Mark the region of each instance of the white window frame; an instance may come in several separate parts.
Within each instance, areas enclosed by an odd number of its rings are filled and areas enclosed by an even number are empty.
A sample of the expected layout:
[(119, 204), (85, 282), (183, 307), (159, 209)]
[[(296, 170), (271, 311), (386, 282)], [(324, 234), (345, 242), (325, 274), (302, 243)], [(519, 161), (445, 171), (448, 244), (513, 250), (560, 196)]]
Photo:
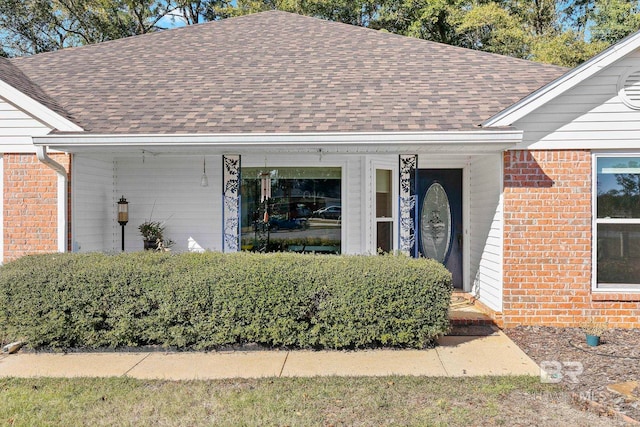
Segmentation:
[(377, 227), (378, 221), (375, 204), (376, 196), (376, 169), (391, 170), (392, 184), (392, 218), (379, 218), (385, 222), (392, 222), (393, 239), (391, 252), (396, 253), (399, 248), (399, 230), (398, 226), (399, 208), (399, 168), (397, 155), (391, 156), (370, 156), (368, 159), (368, 177), (367, 182), (368, 214), (369, 222), (366, 246), (369, 254), (377, 254)]
[(621, 157), (637, 158), (640, 163), (640, 152), (599, 152), (592, 154), (592, 252), (592, 291), (602, 293), (640, 293), (640, 283), (634, 284), (618, 284), (598, 283), (597, 278), (597, 270), (598, 248), (597, 240), (598, 238), (598, 224), (640, 224), (640, 218), (598, 218), (597, 211), (597, 205), (598, 159), (602, 158)]
[[(396, 243), (398, 236), (397, 237), (398, 232), (396, 218), (396, 208), (398, 197), (398, 191), (396, 187), (397, 180), (395, 176), (397, 172), (390, 168), (386, 167), (376, 167), (373, 172), (374, 183), (373, 186), (374, 193), (373, 198), (374, 221), (375, 223), (373, 228), (375, 235), (373, 242), (376, 247), (376, 252), (378, 249), (377, 245), (378, 237), (378, 224), (383, 223), (389, 223), (392, 238), (390, 252), (393, 253), (397, 251), (398, 247)], [(391, 217), (377, 217), (377, 170), (388, 171), (391, 179), (389, 183), (390, 189)]]

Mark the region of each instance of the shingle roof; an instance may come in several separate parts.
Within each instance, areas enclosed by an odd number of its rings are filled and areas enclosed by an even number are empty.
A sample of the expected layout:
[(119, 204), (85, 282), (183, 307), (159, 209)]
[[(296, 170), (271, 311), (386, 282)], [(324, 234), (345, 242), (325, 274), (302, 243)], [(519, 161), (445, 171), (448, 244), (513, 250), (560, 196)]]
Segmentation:
[(189, 133), (414, 131), (475, 129), (480, 123), (566, 71), (560, 68), (287, 13), (273, 11), (76, 48), (14, 59), (12, 63), (61, 105), (77, 124), (92, 133)]
[(0, 57), (0, 79), (14, 88), (69, 120), (74, 121), (61, 106), (52, 99), (39, 87), (7, 59)]

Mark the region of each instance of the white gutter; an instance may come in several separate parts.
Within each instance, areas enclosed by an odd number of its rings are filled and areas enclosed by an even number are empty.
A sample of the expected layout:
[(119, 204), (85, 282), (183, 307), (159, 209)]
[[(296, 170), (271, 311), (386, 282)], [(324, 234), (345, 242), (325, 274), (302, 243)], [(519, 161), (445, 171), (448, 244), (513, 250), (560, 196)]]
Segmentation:
[(418, 144), (422, 145), (483, 143), (490, 144), (514, 144), (522, 141), (522, 131), (510, 129), (506, 130), (447, 131), (427, 132), (376, 132), (342, 133), (260, 133), (222, 134), (101, 134), (52, 134), (44, 136), (33, 137), (33, 141), (36, 146), (49, 146), (55, 148), (123, 146), (143, 148), (147, 146), (212, 146), (220, 148), (271, 147), (330, 145), (375, 146), (388, 146), (408, 144)]
[(58, 182), (57, 183), (57, 211), (58, 223), (57, 227), (58, 233), (58, 252), (66, 252), (67, 248), (68, 229), (67, 228), (67, 206), (68, 202), (67, 181), (67, 172), (64, 167), (49, 157), (46, 152), (47, 148), (46, 146), (35, 146), (38, 160), (52, 169), (57, 173)]

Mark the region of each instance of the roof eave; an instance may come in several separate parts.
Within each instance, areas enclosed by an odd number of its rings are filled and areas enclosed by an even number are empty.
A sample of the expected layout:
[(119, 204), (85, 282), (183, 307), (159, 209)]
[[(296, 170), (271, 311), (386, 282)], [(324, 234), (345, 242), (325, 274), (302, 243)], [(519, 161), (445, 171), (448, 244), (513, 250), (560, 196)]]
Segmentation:
[(33, 117), (47, 126), (60, 131), (67, 132), (80, 132), (84, 129), (27, 95), (0, 79), (0, 96), (10, 103)]
[(34, 144), (53, 146), (63, 143), (67, 145), (79, 145), (105, 146), (122, 145), (159, 145), (172, 144), (219, 145), (274, 144), (272, 143), (288, 144), (323, 143), (327, 144), (354, 143), (363, 143), (368, 144), (396, 142), (407, 143), (444, 143), (467, 142), (504, 142), (515, 143), (520, 141), (522, 137), (522, 131), (513, 129), (504, 129), (498, 130), (461, 131), (390, 132), (310, 132), (288, 133), (232, 133), (210, 134), (91, 134), (87, 133), (71, 134), (52, 134), (44, 136), (34, 137)]
[(281, 148), (302, 151), (312, 151), (317, 148), (332, 147), (336, 148), (345, 147), (375, 148), (378, 152), (391, 151), (400, 147), (457, 146), (470, 145), (490, 147), (494, 150), (507, 149), (522, 141), (523, 131), (509, 129), (493, 130), (463, 131), (412, 132), (375, 132), (301, 133), (249, 133), (227, 134), (52, 134), (33, 138), (34, 145), (41, 146), (68, 152), (106, 149), (110, 148), (123, 149), (149, 150), (153, 148), (180, 150), (190, 148), (213, 148), (230, 152), (237, 150)]

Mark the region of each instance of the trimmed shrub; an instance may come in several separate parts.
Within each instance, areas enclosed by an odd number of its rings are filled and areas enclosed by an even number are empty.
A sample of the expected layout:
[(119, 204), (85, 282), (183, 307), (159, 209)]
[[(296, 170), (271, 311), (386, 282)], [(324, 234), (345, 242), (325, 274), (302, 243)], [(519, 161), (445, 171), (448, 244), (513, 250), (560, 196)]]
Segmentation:
[(8, 340), (25, 339), (32, 348), (109, 348), (156, 345), (180, 349), (213, 349), (223, 346), (253, 342), (268, 346), (300, 348), (362, 348), (382, 346), (413, 347), (420, 348), (431, 345), (436, 337), (447, 332), (449, 327), (448, 310), (452, 290), (450, 273), (436, 261), (392, 256), (331, 256), (282, 253), (269, 254), (241, 253), (234, 254), (204, 253), (171, 254), (151, 252), (118, 255), (92, 254), (57, 254), (28, 256), (0, 267), (0, 339)]

